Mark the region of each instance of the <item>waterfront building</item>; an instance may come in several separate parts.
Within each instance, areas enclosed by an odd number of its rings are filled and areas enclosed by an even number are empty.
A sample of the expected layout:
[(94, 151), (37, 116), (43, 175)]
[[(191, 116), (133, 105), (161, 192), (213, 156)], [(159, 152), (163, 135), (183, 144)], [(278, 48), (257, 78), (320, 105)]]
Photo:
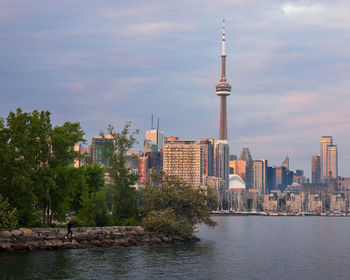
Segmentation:
[(108, 160), (107, 155), (110, 150), (114, 140), (112, 135), (104, 135), (104, 137), (100, 136), (99, 136), (92, 138), (92, 150), (91, 148), (92, 161), (101, 165), (106, 165)]
[(321, 173), (320, 160), (320, 156), (318, 155), (313, 155), (312, 158), (312, 183), (320, 183), (321, 181)]
[(318, 213), (322, 213), (323, 211), (323, 203), (322, 194), (320, 193), (317, 193), (313, 194), (309, 194), (308, 197), (308, 212)]
[(199, 139), (198, 142), (198, 144), (202, 145), (204, 150), (205, 170), (205, 176), (213, 176), (214, 174), (214, 146), (215, 140), (213, 139)]
[(281, 194), (279, 191), (271, 191), (271, 193), (267, 194), (264, 195), (264, 200), (262, 204), (263, 211), (272, 212), (277, 212), (279, 211), (279, 207)]
[(286, 212), (297, 213), (298, 213), (302, 211), (302, 195), (300, 194), (295, 193), (291, 192), (286, 192), (285, 198), (286, 202)]
[(205, 167), (204, 162), (204, 149), (202, 145), (198, 144), (194, 141), (190, 140), (173, 140), (169, 141), (165, 141), (164, 145), (163, 154), (163, 171), (170, 175), (175, 175), (183, 179), (188, 183), (194, 186), (198, 186), (202, 184), (204, 179)]
[(338, 153), (337, 146), (335, 145), (329, 145), (327, 148), (327, 165), (328, 177), (330, 178), (334, 178), (338, 177)]
[(329, 167), (328, 160), (328, 146), (329, 146), (333, 145), (333, 141), (332, 136), (322, 136), (320, 142), (320, 164), (321, 176), (321, 180), (322, 182), (326, 182), (328, 179), (329, 174), (328, 165)]
[(337, 194), (332, 194), (330, 197), (330, 202), (329, 211), (334, 212), (343, 213), (347, 211), (347, 201), (346, 194), (344, 193), (335, 193)]
[(338, 176), (336, 179), (336, 190), (339, 191), (350, 191), (350, 178), (347, 178)]

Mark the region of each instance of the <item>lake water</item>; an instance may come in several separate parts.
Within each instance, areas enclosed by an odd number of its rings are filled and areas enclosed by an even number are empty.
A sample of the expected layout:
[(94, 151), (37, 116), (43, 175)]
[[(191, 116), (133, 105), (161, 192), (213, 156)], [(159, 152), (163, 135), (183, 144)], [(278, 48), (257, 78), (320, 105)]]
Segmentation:
[(144, 247), (98, 248), (58, 251), (40, 251), (10, 254), (6, 253), (0, 253), (0, 279), (306, 279), (350, 279), (350, 218), (344, 217), (273, 217), (245, 216), (229, 217), (214, 217), (218, 224), (214, 230), (204, 226), (200, 226), (198, 232), (201, 242), (190, 244), (167, 245)]

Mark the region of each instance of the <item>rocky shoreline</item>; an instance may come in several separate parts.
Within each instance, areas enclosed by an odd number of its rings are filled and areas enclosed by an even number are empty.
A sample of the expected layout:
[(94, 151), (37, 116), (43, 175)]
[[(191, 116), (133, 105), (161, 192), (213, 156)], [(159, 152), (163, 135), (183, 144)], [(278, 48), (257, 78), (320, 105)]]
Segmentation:
[[(143, 246), (166, 243), (170, 243), (187, 242), (179, 236), (170, 236), (160, 233), (151, 232), (145, 231), (143, 227), (139, 226), (114, 226), (110, 227), (81, 227), (72, 229), (73, 233), (72, 237), (65, 237), (67, 233), (67, 228), (22, 228), (10, 231), (0, 231), (0, 251), (10, 252), (17, 251), (31, 251), (39, 249), (46, 250), (74, 249), (96, 247), (138, 246)], [(193, 238), (192, 241), (198, 241), (198, 238)]]

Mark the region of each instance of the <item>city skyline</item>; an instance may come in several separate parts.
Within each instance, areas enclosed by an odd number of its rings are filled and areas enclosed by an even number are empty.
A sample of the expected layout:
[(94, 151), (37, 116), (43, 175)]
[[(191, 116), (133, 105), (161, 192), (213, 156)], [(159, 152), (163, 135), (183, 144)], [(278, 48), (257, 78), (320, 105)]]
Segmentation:
[(213, 87), (219, 78), (220, 64), (217, 58), (220, 51), (220, 33), (222, 17), (226, 19), (226, 34), (230, 39), (227, 43), (227, 77), (232, 87), (232, 95), (228, 104), (228, 134), (230, 153), (238, 155), (246, 139), (254, 159), (267, 158), (271, 166), (280, 164), (287, 153), (290, 158), (291, 169), (303, 169), (311, 179), (311, 156), (319, 153), (319, 140), (322, 135), (332, 135), (339, 148), (339, 176), (350, 176), (350, 148), (347, 144), (349, 133), (349, 99), (347, 95), (350, 57), (346, 47), (350, 40), (346, 34), (349, 24), (346, 12), (350, 6), (347, 1), (334, 1), (328, 4), (320, 1), (263, 1), (223, 1), (192, 3), (164, 3), (160, 1), (125, 3), (121, 2), (99, 1), (98, 5), (66, 2), (50, 3), (40, 0), (29, 4), (22, 1), (1, 1), (0, 24), (1, 51), (0, 82), (0, 110), (2, 118), (20, 106), (25, 112), (35, 109), (51, 111), (54, 124), (61, 124), (66, 121), (80, 121), (88, 142), (110, 123), (119, 128), (130, 119), (133, 127), (142, 129), (138, 138), (141, 148), (144, 131), (150, 128), (150, 117), (152, 113), (160, 116), (160, 129), (168, 136), (177, 136), (181, 139), (217, 138), (219, 110), (217, 97), (213, 93)]

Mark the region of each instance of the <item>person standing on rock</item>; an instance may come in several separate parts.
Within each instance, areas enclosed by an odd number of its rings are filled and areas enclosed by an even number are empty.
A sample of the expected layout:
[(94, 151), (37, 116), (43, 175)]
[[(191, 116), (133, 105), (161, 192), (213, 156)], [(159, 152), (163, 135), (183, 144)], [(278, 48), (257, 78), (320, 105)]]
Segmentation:
[(68, 231), (66, 236), (65, 237), (65, 238), (69, 238), (68, 237), (70, 233), (70, 238), (71, 236), (72, 238), (73, 234), (72, 230), (73, 224), (70, 220), (69, 223), (67, 225), (67, 229)]

